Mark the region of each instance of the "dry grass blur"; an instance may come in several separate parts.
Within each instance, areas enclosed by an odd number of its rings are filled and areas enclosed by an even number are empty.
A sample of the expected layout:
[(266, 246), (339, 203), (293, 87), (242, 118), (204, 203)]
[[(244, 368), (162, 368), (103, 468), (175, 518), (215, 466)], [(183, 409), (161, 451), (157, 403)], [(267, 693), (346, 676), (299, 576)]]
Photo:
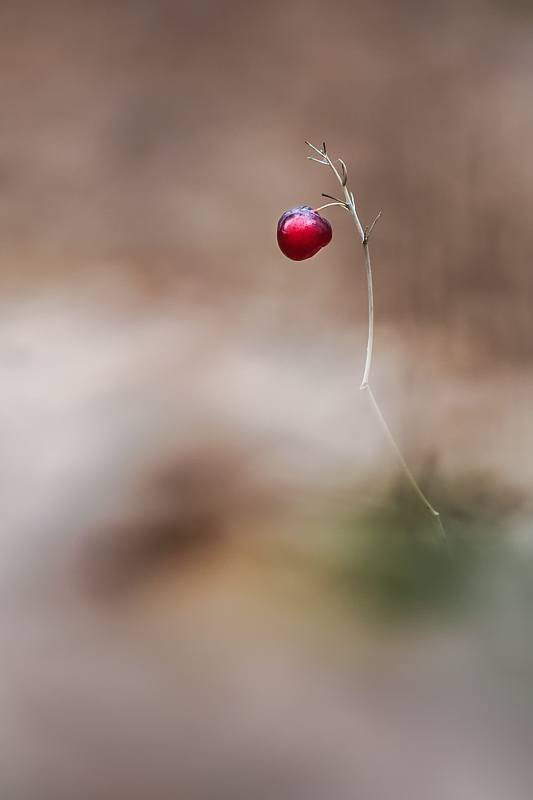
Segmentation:
[[(403, 0), (307, 2), (282, 0), (2, 0), (0, 9), (0, 412), (2, 423), (0, 573), (0, 797), (4, 800), (346, 800), (475, 800), (530, 800), (533, 790), (531, 763), (531, 533), (533, 405), (533, 149), (533, 4), (516, 0)], [(314, 205), (335, 186), (326, 170), (306, 160), (305, 138), (346, 159), (363, 222), (383, 212), (372, 242), (376, 303), (375, 392), (404, 452), (454, 539), (455, 557), (445, 561), (425, 543), (431, 533), (404, 486), (358, 391), (366, 341), (366, 287), (362, 258), (350, 218), (331, 208), (334, 242), (312, 262), (288, 263), (275, 247), (275, 225), (282, 211), (299, 204)]]

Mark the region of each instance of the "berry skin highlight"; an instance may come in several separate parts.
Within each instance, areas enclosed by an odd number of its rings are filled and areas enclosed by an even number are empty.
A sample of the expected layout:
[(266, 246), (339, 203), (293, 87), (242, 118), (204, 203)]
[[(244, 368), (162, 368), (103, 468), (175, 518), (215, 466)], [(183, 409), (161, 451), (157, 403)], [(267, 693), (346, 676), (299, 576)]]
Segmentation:
[(330, 242), (332, 238), (332, 229), (328, 220), (323, 217), (309, 206), (298, 206), (284, 213), (279, 220), (277, 228), (277, 239), (279, 247), (285, 256), (295, 261), (303, 261), (313, 256)]

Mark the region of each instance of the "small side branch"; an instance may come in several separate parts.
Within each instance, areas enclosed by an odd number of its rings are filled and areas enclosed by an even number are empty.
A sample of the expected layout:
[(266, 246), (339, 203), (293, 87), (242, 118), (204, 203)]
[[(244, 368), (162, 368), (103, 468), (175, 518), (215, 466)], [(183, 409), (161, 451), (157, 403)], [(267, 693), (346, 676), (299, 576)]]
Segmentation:
[(365, 365), (360, 390), (364, 392), (381, 428), (407, 479), (420, 499), (426, 510), (435, 520), (437, 541), (444, 549), (449, 549), (448, 541), (439, 514), (429, 502), (423, 493), (410, 470), (395, 441), (381, 412), (369, 385), (369, 381), (373, 347), (374, 319), (374, 309), (372, 273), (369, 249), (369, 237), (381, 213), (376, 218), (370, 227), (363, 229), (356, 210), (354, 195), (347, 188), (348, 171), (345, 164), (341, 159), (337, 159), (341, 166), (342, 176), (327, 154), (325, 143), (322, 150), (306, 142), (321, 158), (308, 157), (313, 161), (327, 165), (331, 168), (343, 190), (345, 198), (345, 202), (340, 201), (328, 195), (322, 195), (336, 201), (332, 205), (342, 205), (349, 211), (353, 218), (361, 238), (364, 251), (367, 279), (369, 319), (367, 347)]

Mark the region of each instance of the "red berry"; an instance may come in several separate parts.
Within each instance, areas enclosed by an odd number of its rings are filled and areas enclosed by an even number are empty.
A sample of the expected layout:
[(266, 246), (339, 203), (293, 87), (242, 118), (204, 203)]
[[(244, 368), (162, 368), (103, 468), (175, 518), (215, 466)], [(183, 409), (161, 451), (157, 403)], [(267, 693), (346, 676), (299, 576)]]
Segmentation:
[(300, 261), (307, 259), (315, 255), (320, 249), (328, 244), (332, 238), (332, 229), (328, 220), (324, 218), (316, 211), (307, 206), (300, 206), (285, 212), (279, 220), (277, 228), (277, 242), (284, 255), (293, 260)]

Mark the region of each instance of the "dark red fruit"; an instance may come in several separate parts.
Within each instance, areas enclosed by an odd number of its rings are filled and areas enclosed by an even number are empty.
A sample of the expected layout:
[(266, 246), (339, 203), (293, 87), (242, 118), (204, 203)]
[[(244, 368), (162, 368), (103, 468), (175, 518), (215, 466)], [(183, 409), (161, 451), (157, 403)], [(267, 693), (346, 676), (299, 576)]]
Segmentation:
[(307, 206), (300, 206), (285, 212), (279, 220), (277, 228), (277, 242), (284, 255), (293, 260), (300, 261), (307, 259), (315, 255), (320, 249), (328, 244), (332, 238), (332, 229), (328, 220), (324, 218), (316, 211)]

